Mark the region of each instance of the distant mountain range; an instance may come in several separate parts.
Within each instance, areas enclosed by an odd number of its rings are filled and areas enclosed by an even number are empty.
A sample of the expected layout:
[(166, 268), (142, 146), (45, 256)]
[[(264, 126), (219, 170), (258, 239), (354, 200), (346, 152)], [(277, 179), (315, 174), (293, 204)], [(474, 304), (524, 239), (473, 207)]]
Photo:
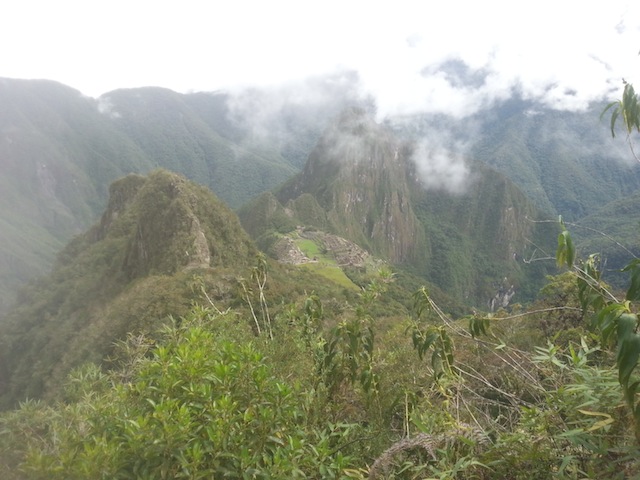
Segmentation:
[[(118, 90), (94, 100), (55, 82), (0, 79), (0, 280), (0, 376), (0, 406), (8, 407), (27, 395), (38, 397), (55, 391), (70, 370), (87, 361), (99, 362), (114, 352), (114, 342), (136, 332), (150, 332), (168, 318), (181, 316), (197, 299), (242, 310), (258, 319), (250, 301), (263, 302), (246, 282), (254, 281), (259, 248), (283, 264), (269, 260), (271, 306), (274, 310), (320, 289), (337, 306), (356, 296), (375, 268), (390, 266), (397, 275), (386, 311), (405, 316), (408, 295), (422, 283), (452, 311), (494, 310), (534, 298), (547, 274), (555, 272), (553, 259), (559, 213), (567, 219), (586, 252), (598, 248), (610, 268), (621, 265), (639, 248), (636, 214), (640, 200), (640, 167), (624, 160), (626, 148), (610, 141), (595, 112), (575, 114), (537, 110), (534, 104), (512, 99), (485, 114), (454, 122), (451, 118), (419, 116), (377, 122), (372, 104), (330, 81), (315, 84), (327, 101), (289, 104), (271, 92), (180, 94), (160, 88)], [(18, 286), (32, 279), (10, 307)], [(631, 252), (598, 233), (607, 231)]]
[[(324, 224), (383, 256), (412, 265), (427, 278), (469, 294), (475, 300), (486, 297), (475, 276), (445, 271), (453, 269), (477, 271), (484, 254), (477, 244), (494, 245), (482, 227), (499, 225), (479, 221), (497, 214), (497, 203), (489, 202), (488, 196), (503, 197), (505, 207), (532, 202), (524, 210), (533, 216), (533, 207), (550, 219), (561, 213), (566, 220), (577, 221), (616, 201), (633, 202), (633, 194), (640, 185), (640, 168), (631, 161), (623, 141), (612, 141), (605, 125), (599, 121), (599, 106), (584, 114), (544, 110), (532, 102), (513, 99), (467, 119), (421, 116), (386, 119), (384, 132), (374, 125), (365, 126), (382, 140), (376, 147), (389, 149), (374, 158), (401, 158), (407, 167), (390, 175), (372, 172), (370, 159), (344, 172), (317, 160), (323, 155), (322, 132), (336, 127), (340, 112), (354, 104), (368, 113), (376, 114), (370, 100), (357, 97), (354, 78), (339, 79), (325, 78), (308, 85), (314, 94), (287, 100), (283, 92), (258, 91), (179, 94), (159, 87), (114, 91), (92, 100), (72, 88), (53, 82), (0, 79), (0, 281), (0, 312), (12, 302), (17, 286), (49, 270), (56, 255), (71, 237), (87, 229), (106, 207), (109, 183), (129, 173), (145, 173), (160, 167), (175, 171), (211, 189), (234, 209), (288, 181), (275, 196), (282, 207), (296, 203), (296, 214)], [(477, 179), (465, 196), (444, 195), (436, 189), (422, 190), (405, 177), (407, 171), (440, 179), (453, 173), (415, 166), (415, 154), (420, 148), (428, 158), (437, 146), (462, 158), (461, 166)], [(348, 182), (358, 180), (363, 173), (361, 188), (367, 197), (348, 216), (338, 210), (348, 199)], [(441, 249), (450, 248), (463, 259), (457, 268), (447, 264), (436, 269), (426, 267), (448, 257)], [(434, 227), (444, 215), (463, 223)], [(376, 223), (375, 215), (384, 212), (396, 223)], [(503, 256), (522, 254), (522, 247), (502, 251)], [(528, 233), (518, 229), (516, 244)], [(460, 247), (452, 247), (455, 236), (460, 236)]]
[[(97, 100), (83, 96), (76, 90), (51, 81), (0, 79), (0, 295), (0, 311), (11, 303), (17, 286), (49, 270), (56, 254), (73, 235), (81, 233), (99, 216), (107, 201), (109, 183), (129, 173), (144, 173), (159, 167), (170, 169), (212, 189), (230, 206), (237, 207), (257, 194), (275, 187), (295, 174), (306, 161), (306, 156), (324, 127), (324, 120), (337, 114), (342, 106), (325, 102), (319, 106), (285, 106), (271, 113), (263, 111), (259, 120), (252, 117), (251, 105), (265, 102), (259, 92), (247, 93), (245, 103), (232, 105), (229, 96), (221, 93), (182, 95), (165, 89), (148, 88), (110, 92)], [(266, 133), (261, 123), (267, 124), (272, 129)]]

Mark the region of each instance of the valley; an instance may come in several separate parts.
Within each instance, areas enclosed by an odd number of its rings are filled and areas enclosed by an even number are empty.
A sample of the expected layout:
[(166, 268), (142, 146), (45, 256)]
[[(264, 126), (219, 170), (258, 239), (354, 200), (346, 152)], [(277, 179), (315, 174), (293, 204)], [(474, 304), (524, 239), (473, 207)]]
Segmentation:
[[(163, 88), (122, 89), (92, 99), (54, 81), (0, 80), (0, 228), (0, 478), (410, 478), (576, 478), (594, 471), (602, 478), (631, 478), (638, 473), (637, 359), (638, 252), (636, 220), (640, 169), (607, 143), (608, 130), (592, 118), (599, 106), (583, 113), (557, 112), (515, 97), (464, 120), (425, 115), (377, 119), (375, 106), (328, 78), (314, 84), (326, 101), (260, 111), (260, 105), (278, 104), (264, 91), (180, 94)], [(632, 260), (627, 275), (613, 275)], [(609, 348), (615, 336), (625, 348)]]

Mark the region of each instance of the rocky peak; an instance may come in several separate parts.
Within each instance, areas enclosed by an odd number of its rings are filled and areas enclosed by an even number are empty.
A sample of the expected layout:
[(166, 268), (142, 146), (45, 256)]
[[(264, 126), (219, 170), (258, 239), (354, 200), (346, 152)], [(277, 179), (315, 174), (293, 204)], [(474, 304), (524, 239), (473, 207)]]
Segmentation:
[(207, 189), (194, 184), (182, 176), (158, 169), (147, 177), (135, 174), (127, 176), (111, 184), (108, 205), (99, 222), (84, 237), (85, 241), (96, 248), (103, 242), (115, 242), (123, 245), (118, 254), (125, 256), (118, 265), (130, 280), (152, 274), (172, 274), (182, 269), (246, 264), (255, 253), (255, 248), (239, 223), (237, 216)]
[(335, 230), (366, 248), (395, 262), (411, 261), (420, 233), (420, 229), (411, 205), (408, 171), (409, 161), (405, 148), (387, 129), (377, 123), (362, 109), (352, 108), (344, 112), (326, 131), (311, 154), (303, 172), (279, 192), (279, 199), (285, 204), (305, 193), (313, 195), (327, 213), (327, 217)]
[(99, 240), (104, 238), (112, 224), (127, 208), (135, 198), (140, 188), (145, 182), (145, 177), (137, 174), (130, 174), (125, 177), (118, 180), (112, 183), (109, 188), (109, 199), (107, 207), (102, 216), (98, 228), (93, 230), (95, 236), (94, 240)]

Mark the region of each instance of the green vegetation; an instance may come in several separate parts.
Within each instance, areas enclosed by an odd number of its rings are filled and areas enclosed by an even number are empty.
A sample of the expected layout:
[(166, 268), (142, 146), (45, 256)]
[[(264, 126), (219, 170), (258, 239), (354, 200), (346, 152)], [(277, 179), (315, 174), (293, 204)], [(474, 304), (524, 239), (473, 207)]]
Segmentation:
[(454, 319), (443, 313), (424, 288), (414, 294), (412, 311), (399, 318), (373, 314), (393, 286), (393, 276), (386, 274), (373, 281), (344, 309), (311, 294), (274, 314), (272, 332), (256, 333), (247, 311), (220, 310), (214, 304), (193, 306), (188, 313), (147, 334), (132, 334), (118, 344), (107, 371), (89, 363), (70, 374), (58, 394), (49, 403), (30, 401), (0, 415), (0, 473), (3, 478), (213, 478), (449, 478), (472, 479), (632, 478), (640, 473), (636, 458), (639, 451), (612, 365), (615, 358), (580, 325), (567, 330), (551, 322), (545, 335), (539, 324), (546, 314), (581, 311), (575, 289), (559, 277), (530, 311)]
[[(545, 218), (512, 182), (494, 170), (479, 163), (469, 163), (471, 182), (465, 192), (456, 194), (442, 190), (426, 189), (416, 178), (415, 166), (410, 159), (412, 150), (361, 111), (355, 109), (346, 112), (327, 130), (310, 156), (305, 170), (278, 189), (274, 195), (266, 194), (239, 210), (240, 221), (261, 248), (268, 253), (281, 236), (293, 230), (295, 225), (303, 225), (339, 235), (359, 245), (378, 257), (388, 261), (439, 287), (458, 302), (485, 308), (499, 290), (513, 286), (517, 301), (531, 301), (542, 286), (548, 267), (544, 262), (530, 261), (534, 255), (550, 257), (557, 226), (536, 221)], [(313, 251), (310, 258), (318, 255)]]
[(323, 253), (321, 248), (316, 241), (308, 239), (298, 239), (294, 242), (306, 256), (314, 261), (311, 263), (305, 263), (300, 267), (308, 269), (320, 275), (345, 288), (352, 289), (357, 289), (357, 287), (337, 264), (334, 258), (326, 252)]
[[(483, 125), (479, 143), (473, 146), (471, 156), (496, 169), (513, 181), (536, 207), (549, 214), (561, 214), (569, 221), (576, 221), (609, 203), (634, 193), (640, 184), (640, 174), (628, 157), (627, 152), (607, 139), (607, 132), (598, 118), (603, 106), (596, 105), (584, 112), (573, 113), (560, 111), (552, 111), (515, 97), (494, 110), (495, 115)], [(478, 122), (478, 118), (469, 121)]]
[[(8, 430), (21, 446), (7, 456), (6, 444), (2, 443), (3, 478), (20, 478), (19, 470), (10, 469), (20, 464), (26, 478), (167, 478), (301, 478), (319, 473), (326, 478), (336, 477), (353, 462), (347, 449), (344, 454), (333, 453), (354, 440), (355, 426), (320, 422), (312, 410), (311, 394), (299, 384), (288, 381), (282, 371), (275, 371), (260, 347), (251, 343), (239, 344), (234, 336), (242, 332), (228, 319), (216, 319), (205, 309), (184, 318), (180, 327), (168, 327), (162, 332), (159, 345), (154, 347), (146, 338), (132, 338), (122, 347), (129, 350), (123, 359), (126, 363), (118, 373), (105, 374), (90, 366), (78, 370), (68, 378), (67, 404), (52, 408), (29, 402), (20, 411), (3, 417), (4, 441)], [(36, 441), (20, 424), (39, 419), (40, 427), (60, 436)]]
[(14, 373), (0, 387), (0, 403), (6, 406), (25, 396), (39, 396), (58, 386), (70, 369), (85, 361), (99, 361), (112, 350), (112, 341), (134, 331), (144, 331), (170, 314), (183, 315), (188, 311), (194, 279), (201, 276), (207, 288), (219, 291), (221, 297), (229, 297), (216, 277), (236, 276), (252, 262), (257, 251), (242, 229), (235, 215), (206, 188), (192, 184), (182, 177), (165, 171), (154, 171), (147, 178), (132, 174), (112, 184), (110, 203), (100, 222), (85, 234), (77, 237), (61, 252), (52, 274), (22, 289), (19, 303), (0, 325), (0, 355), (5, 369)]
[[(342, 120), (352, 142), (337, 154), (330, 136), (323, 138), (303, 174), (241, 213), (254, 234), (270, 245), (287, 235), (316, 264), (279, 265), (257, 251), (233, 213), (206, 189), (164, 170), (125, 177), (111, 185), (109, 204), (99, 223), (69, 243), (60, 254), (51, 275), (29, 285), (0, 328), (0, 477), (10, 479), (182, 478), (531, 479), (638, 478), (640, 474), (640, 336), (637, 304), (640, 299), (640, 262), (636, 259), (625, 268), (630, 278), (624, 298), (603, 281), (597, 255), (583, 259), (566, 228), (557, 237), (556, 262), (568, 271), (548, 278), (532, 304), (468, 312), (456, 298), (477, 303), (491, 295), (496, 280), (512, 282), (533, 297), (534, 278), (543, 276), (556, 226), (548, 222), (537, 223), (538, 213), (511, 183), (487, 168), (474, 167), (475, 184), (461, 197), (421, 189), (410, 180), (412, 171), (396, 167), (408, 158), (389, 135), (351, 111)], [(306, 217), (341, 232), (417, 272), (420, 276), (376, 262), (343, 267), (327, 246), (328, 233), (294, 228)], [(365, 152), (371, 164), (354, 162), (344, 171), (336, 161)], [(174, 138), (160, 148), (196, 149), (202, 146)], [(417, 285), (428, 276), (448, 290)]]

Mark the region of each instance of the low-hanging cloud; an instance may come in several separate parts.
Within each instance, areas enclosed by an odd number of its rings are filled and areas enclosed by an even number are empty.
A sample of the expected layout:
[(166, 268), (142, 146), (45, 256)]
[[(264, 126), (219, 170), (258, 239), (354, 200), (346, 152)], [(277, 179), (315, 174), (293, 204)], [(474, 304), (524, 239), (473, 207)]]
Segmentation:
[(286, 84), (258, 89), (233, 89), (228, 92), (227, 106), (231, 122), (245, 134), (244, 141), (260, 143), (267, 140), (270, 145), (279, 147), (295, 145), (301, 142), (315, 141), (322, 131), (333, 122), (346, 107), (357, 106), (373, 109), (374, 100), (363, 94), (358, 75), (352, 71), (342, 71), (327, 75), (307, 78)]
[(97, 99), (97, 108), (100, 113), (108, 116), (113, 119), (121, 118), (121, 114), (115, 110), (115, 108), (111, 99), (109, 96), (102, 96)]
[(464, 159), (463, 153), (468, 147), (459, 142), (447, 142), (447, 135), (437, 137), (435, 136), (422, 138), (415, 146), (412, 156), (412, 160), (415, 164), (417, 173), (422, 184), (427, 190), (439, 190), (454, 194), (463, 194), (467, 189), (471, 178), (470, 171)]

